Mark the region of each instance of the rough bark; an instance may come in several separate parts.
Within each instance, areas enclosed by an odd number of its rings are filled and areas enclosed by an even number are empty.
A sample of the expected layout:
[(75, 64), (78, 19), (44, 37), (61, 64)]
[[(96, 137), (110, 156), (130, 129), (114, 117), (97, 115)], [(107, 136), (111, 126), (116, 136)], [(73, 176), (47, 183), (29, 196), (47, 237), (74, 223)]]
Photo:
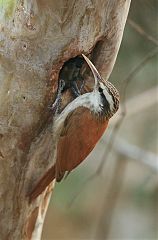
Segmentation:
[[(92, 53), (92, 59), (101, 74), (107, 79), (111, 72), (119, 49), (130, 4), (130, 0), (106, 0), (82, 1), (70, 0), (66, 1), (60, 0), (22, 0), (10, 0), (5, 1), (0, 1), (0, 217), (0, 239), (40, 239), (43, 224), (52, 189), (54, 183), (52, 183), (38, 199), (30, 204), (27, 197), (29, 192), (55, 159), (53, 145), (54, 140), (51, 131), (53, 124), (53, 117), (48, 109), (48, 105), (52, 102), (57, 88), (58, 76), (60, 69), (65, 61), (84, 52), (85, 54)], [(70, 99), (67, 94), (64, 99), (66, 104)]]

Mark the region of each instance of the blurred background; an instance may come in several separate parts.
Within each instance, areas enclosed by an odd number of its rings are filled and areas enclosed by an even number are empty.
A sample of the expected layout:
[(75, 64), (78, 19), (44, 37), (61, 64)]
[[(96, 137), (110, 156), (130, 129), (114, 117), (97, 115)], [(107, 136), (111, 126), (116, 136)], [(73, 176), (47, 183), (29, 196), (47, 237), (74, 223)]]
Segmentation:
[(62, 239), (60, 240), (79, 239), (96, 240), (107, 239), (111, 240), (116, 239), (130, 240), (134, 239), (145, 240), (158, 240), (158, 178), (157, 174), (158, 166), (158, 109), (157, 105), (158, 99), (157, 62), (158, 40), (158, 20), (157, 16), (158, 6), (158, 0), (133, 0), (131, 6), (121, 46), (114, 69), (109, 80), (119, 89), (121, 97), (121, 108), (117, 117), (113, 118), (107, 131), (88, 158), (76, 170), (71, 173), (67, 179), (56, 185), (47, 214), (43, 232), (43, 240)]

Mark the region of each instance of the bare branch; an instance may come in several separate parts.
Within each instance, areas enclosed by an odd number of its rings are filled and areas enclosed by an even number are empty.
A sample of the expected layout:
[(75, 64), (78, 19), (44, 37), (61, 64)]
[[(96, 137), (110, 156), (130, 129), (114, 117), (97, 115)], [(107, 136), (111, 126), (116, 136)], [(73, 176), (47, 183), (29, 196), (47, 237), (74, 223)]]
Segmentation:
[(123, 182), (125, 171), (125, 167), (126, 169), (127, 162), (122, 159), (122, 155), (120, 154), (116, 160), (113, 172), (109, 181), (108, 187), (106, 187), (106, 189), (104, 197), (103, 206), (102, 206), (100, 215), (99, 220), (97, 225), (96, 238), (97, 239), (107, 239), (110, 230), (111, 222), (113, 214), (119, 195)]
[(149, 167), (155, 172), (157, 173), (158, 171), (158, 156), (155, 154), (149, 151), (144, 150), (137, 146), (130, 143), (129, 143), (123, 139), (117, 137), (115, 140), (114, 147), (115, 151), (116, 151), (122, 155), (135, 160), (138, 162), (142, 163)]
[(147, 39), (148, 40), (155, 44), (157, 47), (158, 45), (158, 40), (156, 39), (152, 36), (145, 32), (143, 28), (134, 21), (133, 20), (129, 18), (128, 21), (127, 21), (130, 26), (141, 35)]
[[(127, 112), (126, 117), (130, 117), (139, 112), (139, 113), (146, 110), (148, 108), (157, 103), (158, 103), (158, 87), (154, 87), (140, 94), (139, 95), (132, 98), (127, 101), (126, 102), (126, 107), (128, 110), (128, 114)], [(121, 108), (119, 110), (117, 115), (114, 115), (114, 116), (111, 120), (110, 124), (114, 126), (119, 119), (120, 118), (122, 118), (122, 105)]]
[(123, 103), (122, 106), (122, 111), (125, 116), (126, 110), (126, 106), (125, 102), (126, 96), (126, 90), (129, 83), (145, 66), (150, 60), (158, 54), (158, 49), (156, 46), (156, 48), (148, 53), (137, 66), (136, 65), (133, 69), (125, 79), (124, 78), (123, 85), (121, 91), (121, 98)]

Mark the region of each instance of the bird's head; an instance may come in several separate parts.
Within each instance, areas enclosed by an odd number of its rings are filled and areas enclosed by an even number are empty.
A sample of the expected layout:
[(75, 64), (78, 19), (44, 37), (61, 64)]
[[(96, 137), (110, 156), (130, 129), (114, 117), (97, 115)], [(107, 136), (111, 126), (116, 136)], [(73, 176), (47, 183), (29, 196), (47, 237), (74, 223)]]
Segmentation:
[(83, 54), (82, 55), (89, 66), (93, 74), (95, 82), (94, 87), (94, 92), (99, 92), (101, 96), (102, 102), (104, 108), (103, 111), (105, 111), (106, 114), (108, 114), (108, 118), (112, 117), (115, 114), (119, 107), (119, 94), (118, 90), (114, 87), (115, 86), (108, 81), (105, 81), (101, 76), (96, 68), (90, 60)]

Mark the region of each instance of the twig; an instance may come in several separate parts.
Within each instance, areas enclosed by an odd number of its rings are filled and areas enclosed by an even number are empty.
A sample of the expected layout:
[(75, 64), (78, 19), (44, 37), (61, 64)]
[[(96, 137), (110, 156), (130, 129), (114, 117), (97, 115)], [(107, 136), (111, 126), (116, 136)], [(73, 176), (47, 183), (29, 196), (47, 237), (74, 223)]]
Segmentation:
[(138, 162), (142, 163), (148, 166), (149, 167), (156, 173), (158, 172), (158, 157), (157, 155), (153, 153), (140, 148), (140, 147), (137, 146), (130, 143), (129, 143), (121, 138), (118, 138), (118, 136), (115, 140), (114, 147), (115, 151), (116, 151), (122, 155), (135, 160)]
[(127, 21), (130, 26), (141, 35), (146, 38), (146, 39), (150, 41), (156, 45), (158, 46), (158, 40), (156, 39), (152, 36), (146, 32), (145, 32), (143, 28), (134, 21), (133, 20), (129, 18)]
[(125, 116), (126, 112), (126, 106), (125, 102), (126, 98), (126, 90), (129, 83), (145, 66), (150, 60), (158, 54), (158, 48), (157, 47), (153, 49), (155, 50), (150, 51), (137, 66), (133, 68), (133, 69), (125, 79), (124, 79), (122, 88), (121, 92), (120, 96), (121, 94), (121, 99), (123, 103), (122, 106), (122, 111)]
[[(139, 113), (146, 110), (148, 108), (152, 106), (157, 103), (158, 103), (158, 85), (157, 87), (153, 87), (150, 89), (132, 98), (127, 101), (126, 102), (126, 107), (128, 110), (128, 114), (125, 116), (129, 118), (135, 114)], [(116, 123), (120, 117), (120, 116), (122, 113), (122, 107), (121, 107), (117, 115), (112, 118), (110, 123), (111, 125), (111, 126), (116, 124)]]
[(109, 181), (109, 185), (105, 192), (105, 194), (102, 209), (97, 226), (96, 237), (96, 239), (107, 239), (110, 230), (111, 222), (113, 214), (116, 204), (122, 185), (124, 177), (125, 172), (125, 168), (127, 163), (128, 162), (123, 159), (121, 153), (116, 160), (113, 172), (111, 175), (111, 179)]
[(131, 158), (136, 160), (146, 165), (152, 169), (156, 174), (158, 170), (158, 157), (154, 154), (141, 149), (138, 147), (128, 143), (124, 140), (120, 138), (116, 137), (115, 140), (114, 147), (117, 152), (118, 159), (115, 160), (115, 163), (113, 173), (109, 175), (111, 175), (111, 179), (109, 179), (109, 183), (106, 184), (106, 188), (102, 209), (97, 226), (96, 239), (108, 239), (108, 235), (110, 230), (111, 222), (114, 210), (115, 210), (116, 203), (119, 196), (120, 190), (122, 186), (125, 172), (125, 169), (128, 162), (125, 157)]

